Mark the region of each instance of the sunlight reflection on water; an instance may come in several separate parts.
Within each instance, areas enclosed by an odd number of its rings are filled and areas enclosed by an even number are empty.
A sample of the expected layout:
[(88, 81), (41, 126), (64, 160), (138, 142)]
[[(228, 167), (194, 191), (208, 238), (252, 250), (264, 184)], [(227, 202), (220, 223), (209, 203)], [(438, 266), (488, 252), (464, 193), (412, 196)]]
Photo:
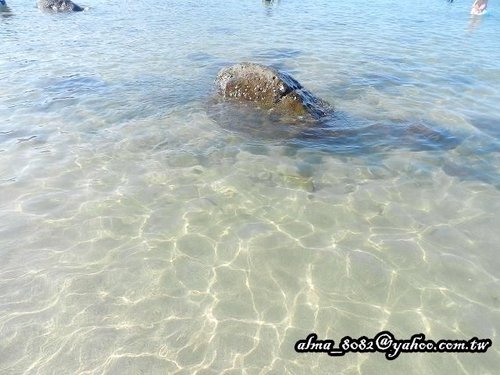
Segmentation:
[[(384, 329), (403, 339), (420, 332), (433, 339), (491, 338), (495, 342), (500, 320), (498, 237), (500, 195), (498, 109), (500, 78), (498, 24), (494, 8), (481, 20), (469, 19), (467, 3), (432, 1), (399, 4), (395, 13), (389, 0), (347, 3), (280, 1), (225, 1), (208, 5), (195, 1), (153, 3), (87, 1), (84, 14), (44, 15), (29, 4), (10, 4), (10, 17), (0, 17), (1, 50), (0, 153), (0, 333), (0, 373), (38, 373), (309, 374), (313, 368), (316, 374), (444, 373), (495, 374), (499, 353), (492, 349), (485, 354), (404, 354), (391, 364), (379, 353), (347, 355), (341, 358), (294, 352), (294, 343), (314, 331), (321, 338), (372, 336)], [(335, 104), (336, 118), (311, 128), (277, 128), (260, 112), (211, 103), (213, 78), (221, 67), (239, 61), (255, 61), (286, 70), (317, 95)]]

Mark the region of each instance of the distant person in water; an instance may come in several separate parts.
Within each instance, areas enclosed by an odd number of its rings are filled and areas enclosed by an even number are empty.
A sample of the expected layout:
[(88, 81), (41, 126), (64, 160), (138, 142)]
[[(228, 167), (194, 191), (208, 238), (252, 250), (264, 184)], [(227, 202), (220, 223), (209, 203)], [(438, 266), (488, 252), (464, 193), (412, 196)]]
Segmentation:
[(0, 0), (0, 9), (8, 7), (7, 6), (6, 1), (4, 0)]
[(69, 0), (37, 0), (37, 5), (39, 9), (48, 11), (61, 12), (83, 11), (85, 9)]
[(488, 0), (474, 0), (470, 13), (472, 15), (481, 15), (485, 13), (486, 12)]

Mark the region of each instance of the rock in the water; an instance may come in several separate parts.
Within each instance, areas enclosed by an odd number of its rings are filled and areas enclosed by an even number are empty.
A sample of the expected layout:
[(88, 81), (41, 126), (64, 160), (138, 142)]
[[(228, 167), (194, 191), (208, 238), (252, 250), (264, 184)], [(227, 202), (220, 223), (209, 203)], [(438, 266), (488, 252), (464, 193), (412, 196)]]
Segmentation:
[(241, 63), (223, 69), (219, 72), (215, 82), (219, 93), (222, 97), (242, 101), (252, 102), (264, 109), (271, 110), (287, 116), (302, 116), (317, 119), (333, 113), (333, 107), (326, 102), (316, 97), (304, 88), (301, 84), (288, 74), (263, 65), (252, 63)]
[(48, 11), (59, 12), (75, 12), (82, 11), (85, 9), (69, 0), (37, 0), (37, 7), (42, 10)]

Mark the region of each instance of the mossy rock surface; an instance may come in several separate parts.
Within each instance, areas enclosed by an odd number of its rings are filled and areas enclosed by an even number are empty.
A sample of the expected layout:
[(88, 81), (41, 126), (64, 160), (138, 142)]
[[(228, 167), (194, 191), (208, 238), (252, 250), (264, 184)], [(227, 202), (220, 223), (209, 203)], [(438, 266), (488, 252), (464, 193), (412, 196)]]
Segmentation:
[(241, 63), (229, 67), (223, 68), (218, 74), (215, 82), (219, 95), (226, 99), (234, 100), (240, 102), (250, 102), (265, 110), (273, 111), (279, 114), (289, 116), (319, 119), (333, 113), (333, 106), (321, 99), (316, 97), (302, 86), (298, 81), (288, 74), (268, 66), (252, 63)]

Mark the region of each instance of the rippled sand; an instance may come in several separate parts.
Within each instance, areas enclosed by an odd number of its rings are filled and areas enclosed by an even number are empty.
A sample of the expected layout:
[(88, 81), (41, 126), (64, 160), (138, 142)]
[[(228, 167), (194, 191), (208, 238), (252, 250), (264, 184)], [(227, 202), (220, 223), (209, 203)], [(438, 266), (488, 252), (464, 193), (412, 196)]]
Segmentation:
[[(392, 374), (496, 374), (500, 358), (496, 343), (500, 327), (499, 258), (500, 199), (498, 109), (500, 78), (498, 27), (493, 14), (470, 30), (467, 4), (431, 3), (432, 18), (424, 5), (408, 5), (403, 16), (387, 15), (385, 2), (354, 3), (344, 10), (324, 1), (304, 6), (287, 0), (272, 4), (232, 1), (211, 7), (193, 2), (157, 5), (125, 3), (117, 14), (96, 0), (82, 16), (45, 16), (26, 5), (11, 8), (13, 16), (0, 21), (4, 50), (0, 65), (1, 90), (0, 123), (0, 373), (11, 374)], [(239, 60), (255, 60), (287, 69), (311, 90), (335, 103), (338, 113), (332, 134), (283, 140), (266, 131), (259, 135), (245, 132), (244, 118), (228, 112), (223, 119), (213, 115), (207, 103), (214, 74), (220, 66)], [(389, 363), (381, 353), (355, 354), (334, 358), (324, 354), (297, 354), (293, 344), (313, 332), (336, 341), (345, 336), (371, 336), (386, 329), (403, 340), (421, 332), (431, 339), (491, 338), (494, 345), (484, 354), (404, 354)], [(57, 39), (57, 29), (73, 33), (75, 38)], [(480, 37), (484, 44), (468, 49)], [(242, 17), (255, 23), (241, 24)]]

